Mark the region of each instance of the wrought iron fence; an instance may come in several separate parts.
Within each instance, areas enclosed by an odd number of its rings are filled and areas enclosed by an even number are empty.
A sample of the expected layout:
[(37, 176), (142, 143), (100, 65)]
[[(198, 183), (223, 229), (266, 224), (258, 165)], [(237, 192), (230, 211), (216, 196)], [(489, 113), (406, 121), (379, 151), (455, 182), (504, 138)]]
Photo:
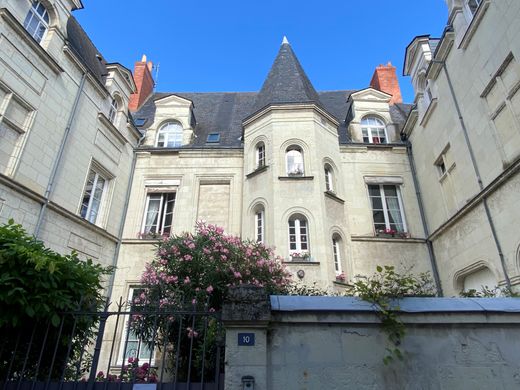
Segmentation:
[(44, 323), (39, 322), (20, 324), (0, 336), (0, 385), (2, 390), (127, 390), (138, 384), (166, 390), (200, 389), (213, 390), (223, 389), (224, 345), (224, 335), (219, 314), (203, 308), (190, 307), (181, 309), (141, 307), (130, 307), (121, 298), (117, 304), (107, 304), (102, 311), (64, 313)]

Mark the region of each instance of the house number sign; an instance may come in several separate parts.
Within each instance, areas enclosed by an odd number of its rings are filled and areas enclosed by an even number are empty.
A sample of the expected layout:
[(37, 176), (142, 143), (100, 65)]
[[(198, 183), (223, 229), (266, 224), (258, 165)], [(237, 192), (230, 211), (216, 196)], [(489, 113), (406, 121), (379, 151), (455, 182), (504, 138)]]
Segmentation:
[(255, 333), (238, 333), (238, 345), (241, 346), (254, 346), (255, 344)]

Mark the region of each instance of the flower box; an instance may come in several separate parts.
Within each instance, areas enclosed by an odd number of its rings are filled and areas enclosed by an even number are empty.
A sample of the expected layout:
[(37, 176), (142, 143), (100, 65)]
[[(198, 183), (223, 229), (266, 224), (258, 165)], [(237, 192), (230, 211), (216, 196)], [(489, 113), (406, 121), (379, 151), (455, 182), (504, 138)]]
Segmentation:
[(306, 252), (294, 252), (290, 254), (290, 260), (296, 262), (301, 262), (310, 261), (310, 254)]
[(378, 229), (380, 230), (376, 230), (376, 235), (377, 237), (388, 238), (410, 238), (410, 234), (407, 232), (400, 232), (393, 229)]

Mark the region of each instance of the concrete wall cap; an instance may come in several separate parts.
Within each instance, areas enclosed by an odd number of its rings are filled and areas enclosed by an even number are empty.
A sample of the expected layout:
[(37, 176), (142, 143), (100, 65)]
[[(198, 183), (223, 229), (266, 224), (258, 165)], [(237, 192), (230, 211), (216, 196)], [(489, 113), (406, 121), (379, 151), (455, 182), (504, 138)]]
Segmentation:
[[(514, 298), (449, 298), (411, 297), (396, 300), (395, 305), (399, 306), (401, 312), (413, 313), (444, 312), (493, 312), (520, 313), (520, 299)], [(325, 311), (370, 312), (375, 310), (371, 303), (363, 301), (355, 297), (304, 296), (270, 296), (272, 311), (284, 311), (288, 312), (303, 311)]]

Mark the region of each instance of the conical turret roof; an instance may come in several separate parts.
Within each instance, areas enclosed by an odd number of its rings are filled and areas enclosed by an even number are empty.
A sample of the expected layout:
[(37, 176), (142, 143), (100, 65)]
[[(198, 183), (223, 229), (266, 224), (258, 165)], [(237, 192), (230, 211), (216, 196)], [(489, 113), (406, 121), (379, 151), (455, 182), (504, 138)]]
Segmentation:
[(318, 94), (311, 83), (285, 36), (281, 47), (265, 81), (256, 99), (253, 110), (257, 111), (268, 105), (275, 104), (316, 103), (320, 103)]

